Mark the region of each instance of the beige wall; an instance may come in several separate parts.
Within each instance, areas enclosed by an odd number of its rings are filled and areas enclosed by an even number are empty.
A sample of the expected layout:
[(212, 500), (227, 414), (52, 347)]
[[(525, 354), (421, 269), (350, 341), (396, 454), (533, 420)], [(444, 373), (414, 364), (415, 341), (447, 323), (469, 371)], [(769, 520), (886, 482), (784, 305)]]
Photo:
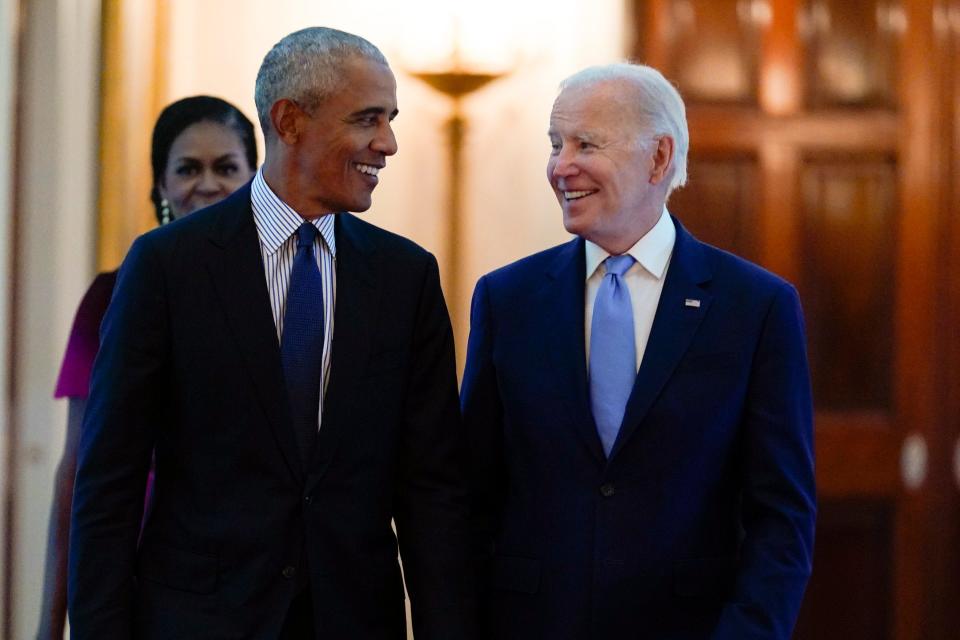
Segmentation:
[(99, 9), (97, 3), (71, 0), (34, 0), (24, 4), (24, 77), (14, 86), (22, 105), (18, 126), (22, 146), (19, 156), (17, 262), (16, 272), (18, 295), (15, 313), (15, 344), (13, 418), (17, 434), (14, 468), (4, 470), (14, 481), (14, 535), (12, 592), (13, 640), (36, 637), (53, 473), (64, 443), (66, 405), (51, 398), (69, 327), (79, 299), (92, 278), (94, 240)]
[[(11, 289), (10, 254), (12, 249), (11, 226), (11, 206), (13, 201), (12, 182), (13, 175), (12, 144), (0, 144), (0, 326), (5, 327), (0, 333), (0, 389), (4, 390), (0, 395), (0, 496), (6, 497), (9, 481), (6, 471), (9, 451), (10, 425), (8, 420), (9, 410), (9, 399), (7, 393), (9, 376), (10, 300)], [(12, 2), (0, 2), (0, 140), (13, 140), (13, 116), (15, 87), (16, 33), (18, 13), (16, 4)], [(6, 509), (1, 509), (0, 514), (0, 576), (6, 575), (7, 524)], [(5, 585), (0, 577), (0, 626), (6, 618), (5, 603)]]

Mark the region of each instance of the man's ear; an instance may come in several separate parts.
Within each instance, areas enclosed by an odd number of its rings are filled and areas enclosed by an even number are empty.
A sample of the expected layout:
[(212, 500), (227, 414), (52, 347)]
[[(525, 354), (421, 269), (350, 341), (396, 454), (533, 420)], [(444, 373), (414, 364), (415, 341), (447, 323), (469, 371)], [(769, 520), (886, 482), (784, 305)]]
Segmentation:
[(650, 175), (650, 184), (659, 184), (669, 175), (672, 164), (674, 153), (674, 141), (672, 137), (667, 135), (662, 135), (656, 139), (656, 146), (653, 152), (652, 159), (652, 167)]
[(270, 108), (270, 119), (277, 138), (287, 144), (295, 144), (299, 139), (301, 131), (301, 121), (306, 115), (302, 108), (293, 101), (286, 98), (278, 99)]

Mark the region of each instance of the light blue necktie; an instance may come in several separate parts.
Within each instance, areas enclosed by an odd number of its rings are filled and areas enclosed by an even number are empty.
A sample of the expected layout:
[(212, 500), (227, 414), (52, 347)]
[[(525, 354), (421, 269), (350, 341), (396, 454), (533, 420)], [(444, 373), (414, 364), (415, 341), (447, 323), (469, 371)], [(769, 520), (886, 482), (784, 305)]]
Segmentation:
[(297, 230), (297, 247), (292, 266), (281, 340), (281, 358), (298, 448), (305, 467), (313, 450), (319, 425), (319, 404), (324, 333), (324, 318), (322, 278), (314, 254), (314, 244), (318, 232), (312, 223), (305, 222)]
[(609, 256), (605, 261), (606, 273), (597, 292), (592, 317), (589, 365), (589, 380), (592, 411), (605, 454), (609, 456), (621, 426), (627, 402), (637, 375), (634, 327), (632, 306), (629, 292), (622, 276), (636, 261), (631, 255)]

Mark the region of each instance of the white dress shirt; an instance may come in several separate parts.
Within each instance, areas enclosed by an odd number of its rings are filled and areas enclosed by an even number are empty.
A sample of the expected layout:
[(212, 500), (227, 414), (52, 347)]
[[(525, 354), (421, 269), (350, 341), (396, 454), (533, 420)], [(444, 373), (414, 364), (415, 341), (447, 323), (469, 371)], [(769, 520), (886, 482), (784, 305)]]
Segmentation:
[[(251, 186), (251, 201), (254, 218), (260, 242), (260, 248), (269, 295), (279, 343), (282, 336), (284, 316), (291, 272), (297, 247), (296, 231), (306, 220), (276, 195), (262, 177), (262, 169), (256, 173)], [(323, 286), (324, 332), (319, 413), (322, 417), (326, 389), (329, 381), (336, 292), (336, 264), (335, 213), (318, 217), (310, 221), (319, 231), (314, 246), (314, 254), (321, 274)]]
[[(636, 355), (636, 369), (640, 366), (650, 333), (675, 242), (676, 230), (665, 206), (657, 223), (626, 252), (637, 260), (624, 274), (623, 279), (629, 291), (633, 313)], [(586, 270), (585, 321), (585, 347), (588, 366), (589, 362), (593, 311), (597, 293), (606, 271), (604, 261), (610, 254), (591, 241), (585, 241)]]

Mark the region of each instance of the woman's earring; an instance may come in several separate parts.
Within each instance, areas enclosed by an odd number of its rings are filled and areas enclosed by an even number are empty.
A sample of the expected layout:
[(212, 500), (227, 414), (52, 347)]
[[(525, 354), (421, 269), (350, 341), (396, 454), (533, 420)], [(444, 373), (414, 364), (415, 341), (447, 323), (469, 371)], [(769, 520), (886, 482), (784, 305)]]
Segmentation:
[(161, 225), (165, 225), (172, 221), (173, 218), (169, 203), (167, 199), (163, 198), (160, 203)]

